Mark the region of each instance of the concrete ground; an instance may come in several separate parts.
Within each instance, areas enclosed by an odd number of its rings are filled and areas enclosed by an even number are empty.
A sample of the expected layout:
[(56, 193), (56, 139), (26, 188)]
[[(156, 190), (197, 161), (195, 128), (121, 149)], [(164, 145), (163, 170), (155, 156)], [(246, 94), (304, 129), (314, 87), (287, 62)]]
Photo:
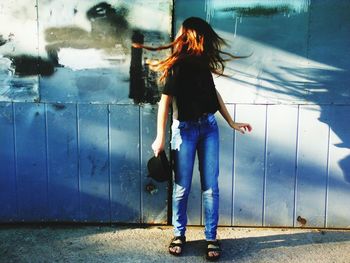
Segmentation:
[[(205, 262), (205, 244), (203, 240), (203, 229), (199, 227), (189, 227), (186, 235), (188, 240), (183, 255), (179, 258), (168, 254), (167, 249), (169, 241), (172, 236), (172, 227), (164, 226), (138, 227), (134, 226), (122, 226), (50, 225), (0, 225), (0, 263), (10, 263), (33, 262), (37, 263), (44, 262), (171, 262)], [(350, 231), (272, 228), (274, 229), (255, 228), (219, 227), (218, 236), (222, 243), (223, 251), (220, 262), (293, 262), (299, 263), (324, 262), (350, 262)]]

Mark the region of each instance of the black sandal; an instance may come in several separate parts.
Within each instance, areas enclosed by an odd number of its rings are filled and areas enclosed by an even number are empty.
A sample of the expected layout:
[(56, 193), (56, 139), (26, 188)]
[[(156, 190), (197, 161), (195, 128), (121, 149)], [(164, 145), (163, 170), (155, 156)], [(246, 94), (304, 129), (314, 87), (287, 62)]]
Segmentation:
[[(175, 256), (178, 256), (182, 254), (184, 245), (185, 245), (186, 241), (186, 237), (184, 236), (177, 236), (172, 239), (170, 244), (169, 246), (169, 253)], [(170, 250), (170, 248), (174, 248), (175, 247), (180, 247), (181, 249), (181, 251), (179, 252), (174, 252)]]
[[(207, 246), (206, 259), (210, 261), (214, 261), (219, 259), (221, 255), (221, 253), (220, 253), (222, 250), (220, 244), (218, 240), (214, 241), (207, 241)], [(219, 254), (216, 256), (209, 256), (209, 252), (216, 252)]]

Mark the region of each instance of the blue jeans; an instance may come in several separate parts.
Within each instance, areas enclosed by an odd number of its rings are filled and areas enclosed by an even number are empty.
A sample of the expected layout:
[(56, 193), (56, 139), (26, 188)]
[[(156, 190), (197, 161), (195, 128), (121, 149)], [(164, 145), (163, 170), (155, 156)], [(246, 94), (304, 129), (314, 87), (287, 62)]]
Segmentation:
[(172, 126), (172, 133), (171, 146), (174, 162), (175, 182), (174, 182), (172, 203), (173, 209), (173, 216), (172, 221), (174, 228), (174, 236), (185, 236), (187, 220), (187, 203), (191, 185), (196, 151), (198, 155), (202, 194), (203, 198), (205, 222), (205, 236), (207, 240), (216, 240), (218, 219), (219, 199), (218, 177), (219, 173), (219, 136), (217, 123), (214, 114), (208, 114), (195, 121), (182, 121), (174, 120)]

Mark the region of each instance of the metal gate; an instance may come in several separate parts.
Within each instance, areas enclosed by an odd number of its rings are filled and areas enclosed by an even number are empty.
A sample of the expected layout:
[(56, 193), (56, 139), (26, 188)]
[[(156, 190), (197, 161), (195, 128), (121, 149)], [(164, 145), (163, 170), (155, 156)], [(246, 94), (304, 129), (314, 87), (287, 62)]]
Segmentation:
[[(253, 54), (248, 58), (235, 60), (227, 64), (226, 73), (230, 76), (213, 79), (235, 121), (252, 123), (253, 133), (245, 135), (234, 133), (217, 113), (220, 132), (220, 225), (233, 226), (271, 226), (348, 228), (350, 224), (350, 123), (349, 55), (350, 43), (350, 2), (345, 0), (333, 1), (263, 1), (177, 0), (174, 4), (170, 1), (109, 1), (105, 2), (55, 1), (44, 4), (39, 1), (27, 0), (27, 13), (20, 13), (17, 4), (9, 0), (0, 7), (1, 19), (8, 23), (0, 23), (0, 222), (36, 221), (167, 223), (168, 191), (166, 184), (154, 182), (147, 177), (146, 162), (153, 155), (150, 146), (155, 136), (158, 92), (154, 74), (148, 68), (145, 60), (165, 55), (130, 49), (131, 41), (143, 41), (147, 43), (165, 43), (169, 41), (172, 7), (174, 8), (174, 30), (178, 29), (183, 19), (189, 16), (199, 16), (211, 23), (215, 30), (232, 45), (225, 50), (237, 55)], [(204, 223), (198, 168), (196, 163), (188, 208), (189, 224), (196, 225)]]

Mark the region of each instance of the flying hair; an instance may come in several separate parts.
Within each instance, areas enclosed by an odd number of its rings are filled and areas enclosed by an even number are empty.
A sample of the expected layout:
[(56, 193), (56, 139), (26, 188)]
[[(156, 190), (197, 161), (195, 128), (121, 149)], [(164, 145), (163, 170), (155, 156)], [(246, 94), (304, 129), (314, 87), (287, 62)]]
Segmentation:
[[(198, 57), (202, 59), (203, 63), (207, 64), (211, 72), (218, 75), (224, 75), (225, 62), (233, 59), (249, 57), (247, 56), (235, 56), (227, 52), (222, 51), (221, 49), (224, 45), (228, 46), (227, 42), (217, 34), (209, 24), (201, 18), (195, 17), (190, 17), (183, 22), (176, 36), (174, 41), (166, 45), (154, 47), (136, 43), (131, 44), (135, 48), (144, 48), (151, 51), (157, 51), (172, 48), (172, 52), (170, 56), (160, 61), (150, 61), (150, 67), (152, 70), (162, 72), (159, 79), (160, 83), (164, 83), (170, 72), (170, 71), (174, 64), (182, 60), (193, 57)], [(224, 54), (227, 58), (222, 58)]]

